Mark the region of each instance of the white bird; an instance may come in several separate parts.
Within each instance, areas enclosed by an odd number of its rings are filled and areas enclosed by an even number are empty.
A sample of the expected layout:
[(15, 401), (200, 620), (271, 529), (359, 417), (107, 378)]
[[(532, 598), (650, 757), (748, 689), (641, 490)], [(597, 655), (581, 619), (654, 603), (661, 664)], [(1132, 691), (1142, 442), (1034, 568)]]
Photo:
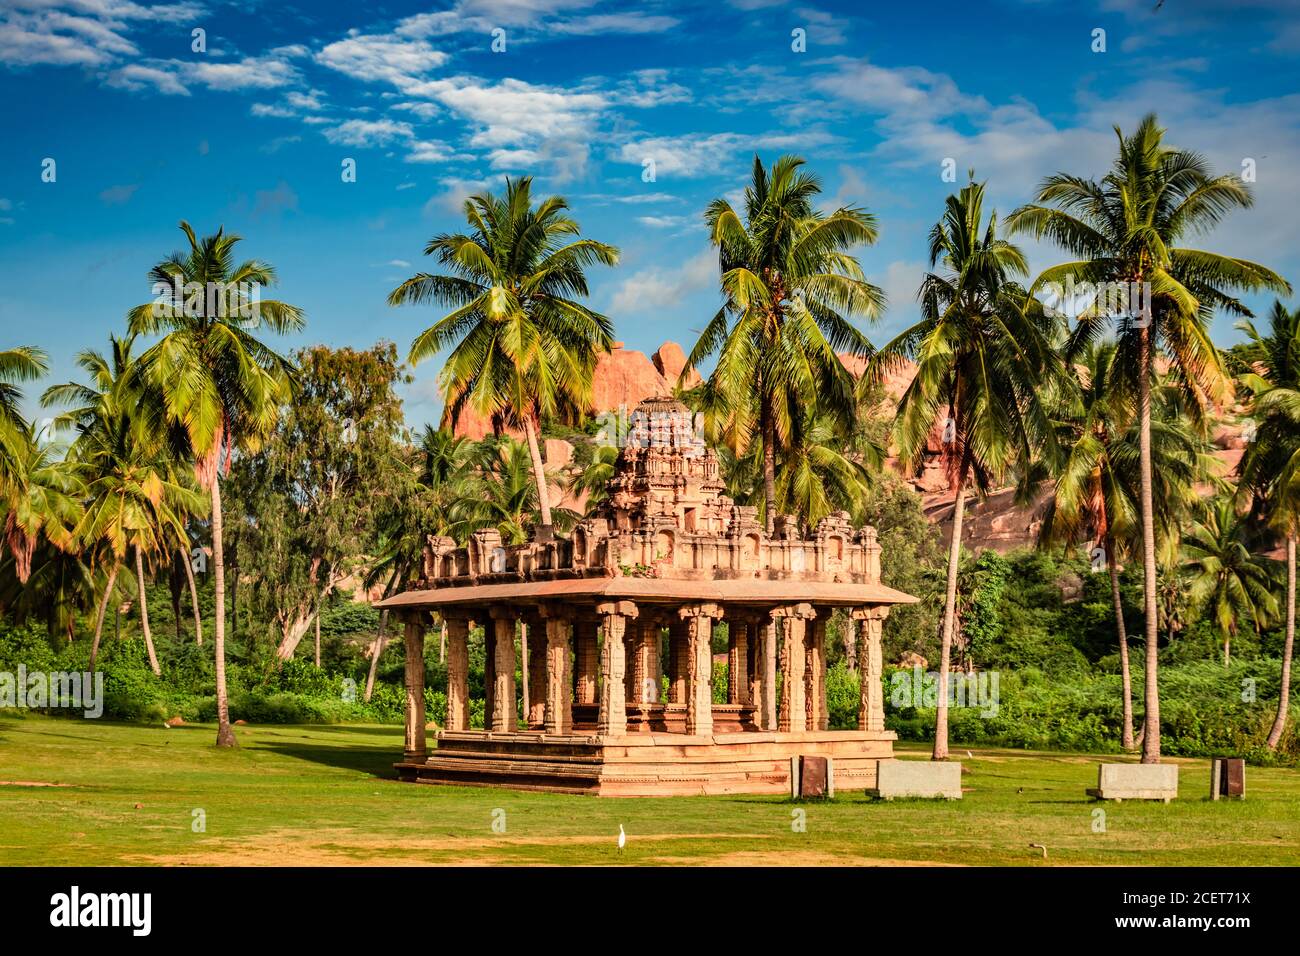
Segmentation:
[(624, 850), (626, 843), (626, 835), (622, 823), (619, 826), (619, 834), (617, 842), (618, 849), (620, 852)]
[(969, 750), (968, 749), (967, 754), (968, 758), (973, 759), (973, 753)]

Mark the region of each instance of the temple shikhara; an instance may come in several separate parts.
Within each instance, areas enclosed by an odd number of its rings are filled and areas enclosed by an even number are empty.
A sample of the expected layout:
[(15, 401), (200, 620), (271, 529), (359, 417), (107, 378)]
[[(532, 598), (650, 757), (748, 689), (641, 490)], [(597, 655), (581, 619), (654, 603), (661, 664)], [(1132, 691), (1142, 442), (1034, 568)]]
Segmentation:
[[(541, 533), (522, 545), (504, 545), (495, 528), (476, 531), (465, 548), (448, 538), (430, 538), (425, 548), (422, 586), (380, 602), (406, 624), (406, 751), (397, 766), (401, 779), (622, 796), (722, 793), (781, 793), (790, 791), (791, 757), (830, 757), (836, 788), (874, 787), (876, 761), (891, 758), (894, 735), (884, 726), (881, 631), (890, 607), (916, 599), (880, 584), (881, 551), (874, 527), (852, 528), (845, 513), (828, 516), (805, 534), (792, 518), (777, 517), (769, 535), (753, 509), (726, 497), (716, 456), (695, 433), (689, 409), (670, 397), (642, 401), (633, 413), (606, 500), (567, 537)], [(861, 662), (861, 691), (856, 730), (830, 730), (826, 697), (826, 632), (836, 609)], [(423, 638), (436, 617), (447, 627), (447, 717), (431, 750), (426, 735)], [(482, 627), (486, 649), (485, 728), (470, 729), (468, 643), (473, 627)], [(713, 640), (724, 624), (727, 642), (725, 703), (715, 703)]]

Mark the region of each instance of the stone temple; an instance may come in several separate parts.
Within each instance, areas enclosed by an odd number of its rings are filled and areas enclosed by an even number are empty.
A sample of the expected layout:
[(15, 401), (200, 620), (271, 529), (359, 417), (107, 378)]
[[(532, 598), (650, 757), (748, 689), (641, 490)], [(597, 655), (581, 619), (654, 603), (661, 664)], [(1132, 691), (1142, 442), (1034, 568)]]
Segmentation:
[[(804, 535), (792, 518), (777, 517), (769, 535), (753, 509), (726, 497), (717, 458), (695, 433), (688, 408), (672, 398), (651, 398), (636, 407), (604, 503), (566, 538), (541, 530), (526, 544), (504, 546), (496, 529), (477, 530), (463, 549), (450, 538), (429, 538), (420, 586), (378, 603), (405, 621), (406, 750), (397, 767), (402, 780), (623, 796), (790, 792), (793, 757), (825, 757), (838, 789), (874, 787), (876, 761), (892, 757), (894, 734), (884, 728), (881, 629), (890, 607), (916, 599), (880, 584), (881, 553), (874, 527), (852, 528), (845, 513), (828, 516)], [(826, 632), (837, 608), (846, 642), (856, 645), (862, 678), (856, 730), (830, 730), (826, 694)], [(447, 627), (447, 717), (431, 750), (426, 737), (423, 636), (436, 617)], [(468, 636), (481, 626), (486, 646), (485, 728), (469, 728)], [(727, 645), (725, 703), (715, 703), (713, 636), (725, 624)]]

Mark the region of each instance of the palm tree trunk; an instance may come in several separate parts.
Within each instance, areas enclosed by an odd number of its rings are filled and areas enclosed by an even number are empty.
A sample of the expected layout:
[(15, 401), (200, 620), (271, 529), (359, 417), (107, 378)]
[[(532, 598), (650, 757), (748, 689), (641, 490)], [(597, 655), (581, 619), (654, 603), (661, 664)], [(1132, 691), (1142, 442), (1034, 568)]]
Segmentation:
[(776, 431), (769, 398), (763, 397), (760, 410), (763, 451), (763, 477), (765, 526), (768, 534), (773, 533), (775, 513)]
[[(388, 617), (388, 612), (386, 608), (381, 613), (376, 636), (371, 649), (371, 656), (364, 693), (364, 701), (368, 703), (371, 699), (377, 674), (378, 661), (386, 646), (385, 634)], [(401, 573), (401, 568), (399, 564), (393, 571), (383, 592), (383, 597), (387, 599), (391, 595)]]
[(142, 551), (137, 545), (135, 551), (135, 566), (137, 579), (142, 631), (151, 668), (156, 676), (161, 676), (161, 672), (152, 638), (148, 614)]
[(384, 609), (381, 613), (376, 637), (373, 643), (364, 694), (364, 701), (368, 703), (371, 699), (377, 674), (378, 661), (386, 645), (385, 634), (388, 617), (388, 610)]
[(965, 473), (964, 468), (959, 480), (955, 499), (948, 568), (939, 671), (935, 735), (932, 760), (946, 760), (948, 756), (948, 685), (952, 643), (955, 630), (955, 609), (958, 572), (965, 504)]
[(1286, 629), (1281, 672), (1281, 681), (1278, 712), (1267, 739), (1267, 747), (1274, 750), (1278, 747), (1285, 730), (1289, 708), (1290, 677), (1295, 633), (1296, 613), (1296, 585), (1297, 579), (1296, 558), (1297, 538), (1295, 532), (1287, 535), (1287, 559)]
[(230, 723), (225, 654), (225, 585), (222, 513), (218, 474), (213, 474), (211, 487), (215, 622), (214, 646), (216, 695), (218, 726), (216, 747), (234, 747), (238, 745)]
[(531, 417), (524, 419), (523, 423), (537, 487), (542, 526), (549, 529), (552, 525), (552, 520), (549, 496), (549, 489), (547, 484), (534, 421)]
[(202, 620), (199, 599), (190, 554), (182, 551), (181, 558), (185, 570), (191, 597), (196, 643), (199, 647), (203, 645), (203, 637)]
[(1140, 506), (1144, 579), (1145, 647), (1144, 725), (1141, 762), (1149, 764), (1160, 762), (1160, 720), (1158, 678), (1158, 633), (1157, 584), (1151, 444), (1151, 328), (1149, 324), (1140, 330), (1139, 350), (1140, 484)]
[(1123, 696), (1122, 707), (1122, 735), (1121, 746), (1125, 751), (1134, 749), (1134, 730), (1131, 685), (1131, 671), (1118, 568), (1115, 556), (1113, 540), (1105, 543), (1119, 647)]
[(106, 609), (116, 582), (118, 571), (118, 566), (115, 562), (109, 573), (97, 613), (96, 624), (89, 660), (89, 667), (92, 673), (95, 669), (95, 665), (101, 640)]

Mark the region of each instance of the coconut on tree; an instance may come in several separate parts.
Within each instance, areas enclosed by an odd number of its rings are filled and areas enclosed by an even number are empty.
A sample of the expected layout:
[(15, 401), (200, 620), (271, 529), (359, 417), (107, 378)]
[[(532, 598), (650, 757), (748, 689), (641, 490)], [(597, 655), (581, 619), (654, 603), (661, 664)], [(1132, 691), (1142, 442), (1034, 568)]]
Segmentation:
[(930, 233), (930, 263), (943, 269), (926, 275), (918, 292), (921, 320), (889, 342), (871, 361), (861, 386), (868, 389), (910, 359), (917, 363), (914, 376), (899, 403), (893, 438), (903, 462), (918, 466), (937, 421), (941, 430), (942, 463), (954, 498), (940, 654), (938, 700), (933, 760), (945, 760), (948, 754), (948, 673), (955, 630), (958, 574), (967, 491), (983, 495), (998, 485), (1014, 464), (1027, 469), (1040, 446), (1053, 438), (1041, 392), (1059, 376), (1059, 359), (1052, 346), (1055, 320), (1017, 280), (1028, 273), (1023, 251), (997, 234), (997, 213), (983, 214), (984, 184), (972, 181), (959, 192), (946, 198), (945, 213)]
[(1117, 325), (1119, 357), (1136, 388), (1140, 445), (1140, 486), (1139, 511), (1144, 582), (1145, 648), (1145, 707), (1142, 762), (1155, 764), (1160, 758), (1156, 536), (1151, 447), (1152, 391), (1158, 355), (1174, 365), (1190, 404), (1202, 407), (1225, 398), (1227, 382), (1218, 352), (1209, 336), (1209, 324), (1216, 308), (1242, 316), (1251, 314), (1234, 292), (1290, 291), (1290, 285), (1272, 270), (1248, 260), (1184, 245), (1191, 236), (1212, 230), (1230, 211), (1252, 205), (1250, 187), (1235, 175), (1215, 175), (1203, 156), (1168, 145), (1154, 115), (1146, 116), (1130, 136), (1115, 128), (1119, 149), (1110, 171), (1099, 181), (1061, 173), (1045, 179), (1034, 202), (1014, 211), (1007, 222), (1012, 231), (1052, 240), (1076, 258), (1043, 271), (1033, 289), (1051, 288), (1064, 298), (1090, 299), (1078, 316), (1065, 355), (1072, 362), (1084, 346)]
[(177, 451), (192, 463), (196, 478), (210, 498), (215, 615), (214, 646), (219, 748), (237, 746), (230, 722), (225, 663), (225, 577), (220, 476), (236, 450), (255, 450), (277, 421), (279, 408), (292, 389), (293, 365), (257, 337), (266, 330), (280, 335), (300, 330), (304, 324), (301, 309), (281, 301), (261, 298), (261, 290), (275, 284), (275, 268), (259, 260), (236, 261), (235, 248), (242, 239), (221, 229), (200, 239), (186, 221), (179, 224), (189, 247), (164, 258), (148, 273), (156, 299), (131, 310), (127, 316), (131, 333), (161, 337), (140, 356), (140, 375), (159, 394), (162, 420)]
[(451, 347), (439, 380), (445, 400), (442, 428), (454, 429), (464, 409), (491, 420), (495, 434), (514, 427), (525, 435), (542, 527), (549, 533), (553, 513), (539, 442), (541, 423), (552, 418), (577, 422), (591, 409), (592, 378), (599, 353), (612, 350), (612, 321), (579, 301), (589, 294), (586, 271), (594, 265), (614, 266), (620, 257), (617, 247), (581, 237), (579, 224), (569, 215), (566, 199), (552, 195), (533, 205), (531, 176), (507, 180), (504, 196), (485, 192), (469, 197), (463, 206), (469, 232), (437, 235), (427, 245), (423, 254), (435, 257), (444, 274), (417, 273), (389, 293), (390, 306), (435, 304), (452, 310), (413, 340), (408, 359), (413, 366)]

